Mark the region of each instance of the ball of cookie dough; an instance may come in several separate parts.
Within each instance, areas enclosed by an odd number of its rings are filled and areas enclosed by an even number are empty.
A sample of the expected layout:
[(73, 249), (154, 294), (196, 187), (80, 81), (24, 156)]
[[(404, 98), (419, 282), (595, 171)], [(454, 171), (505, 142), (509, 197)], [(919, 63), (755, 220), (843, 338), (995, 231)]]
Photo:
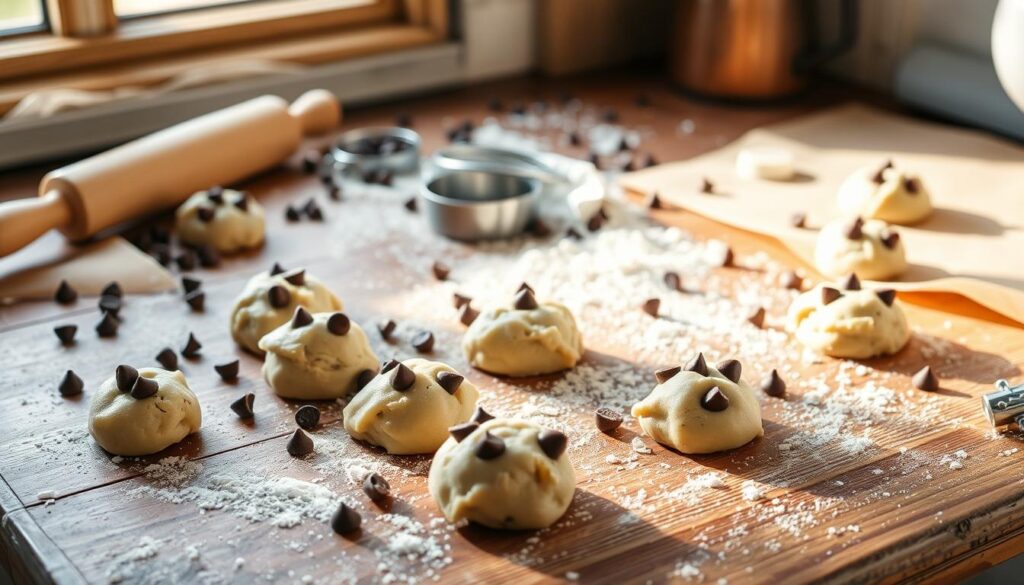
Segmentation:
[(201, 425), (201, 411), (199, 402), (181, 371), (172, 372), (155, 368), (143, 368), (139, 370), (122, 364), (117, 369), (114, 376), (104, 381), (92, 398), (89, 416), (89, 431), (98, 444), (109, 453), (124, 456), (138, 456), (156, 453), (180, 441), (188, 435), (198, 431)]
[(537, 303), (531, 290), (525, 284), (517, 294), (512, 307), (496, 307), (483, 311), (472, 323), (464, 336), (462, 344), (463, 352), (471, 365), (487, 372), (512, 376), (525, 376), (551, 373), (574, 367), (583, 354), (582, 339), (572, 315), (565, 306), (552, 302)]
[(649, 395), (632, 407), (631, 412), (645, 433), (658, 442), (686, 454), (706, 454), (738, 448), (763, 434), (759, 403), (754, 391), (741, 377), (741, 364), (735, 360), (728, 360), (715, 367), (708, 366), (701, 353), (688, 364), (656, 372), (657, 384)]
[(562, 432), (546, 429), (529, 422), (499, 418), (480, 423), (469, 423), (452, 429), (452, 436), (440, 448), (432, 461), (428, 478), (429, 492), (449, 522), (470, 521), (497, 529), (540, 529), (552, 525), (566, 512), (573, 498), (576, 482), (575, 472), (566, 451), (568, 440)]
[(910, 337), (910, 331), (904, 313), (895, 298), (897, 293), (892, 289), (863, 290), (855, 277), (851, 277), (845, 285), (820, 285), (798, 297), (789, 308), (787, 319), (787, 327), (805, 347), (833, 357), (859, 359), (896, 353), (906, 344)]
[(176, 210), (176, 232), (182, 241), (195, 246), (210, 245), (220, 252), (228, 254), (259, 246), (263, 242), (265, 229), (263, 207), (245, 192), (217, 187), (213, 187), (208, 190), (195, 193)]
[(284, 272), (276, 265), (271, 271), (259, 273), (250, 279), (234, 304), (230, 316), (230, 326), (233, 339), (243, 348), (258, 355), (263, 355), (257, 343), (262, 337), (291, 319), (297, 307), (301, 306), (311, 313), (334, 312), (343, 310), (342, 302), (319, 280), (299, 269)]
[(292, 319), (261, 338), (258, 347), (266, 354), (262, 372), (266, 380), (278, 395), (287, 398), (312, 400), (340, 398), (355, 390), (357, 378), (365, 371), (376, 373), (379, 363), (362, 328), (340, 312), (311, 314), (299, 306)]
[(815, 266), (824, 275), (835, 278), (851, 273), (856, 273), (865, 278), (873, 280), (887, 280), (898, 276), (907, 270), (907, 264), (903, 244), (898, 233), (883, 221), (857, 217), (853, 220), (839, 219), (826, 224), (819, 233), (815, 250)]
[(911, 224), (922, 221), (932, 213), (932, 205), (928, 191), (919, 177), (911, 175), (894, 167), (891, 161), (880, 167), (867, 167), (860, 169), (847, 178), (840, 187), (838, 193), (838, 205), (844, 215), (877, 219), (896, 224)]
[(411, 359), (404, 362), (392, 360), (385, 364), (380, 373), (375, 377), (350, 400), (343, 412), (344, 428), (354, 438), (382, 447), (390, 454), (434, 453), (448, 437), (448, 428), (471, 419), (479, 394), (477, 388), (450, 367), (442, 363), (420, 359)]

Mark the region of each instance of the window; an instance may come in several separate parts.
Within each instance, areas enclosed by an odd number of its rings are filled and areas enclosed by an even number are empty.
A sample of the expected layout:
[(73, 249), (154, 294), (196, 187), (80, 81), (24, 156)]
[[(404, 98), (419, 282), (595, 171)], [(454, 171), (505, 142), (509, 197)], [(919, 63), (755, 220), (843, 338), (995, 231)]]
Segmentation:
[(171, 12), (214, 7), (245, 2), (253, 0), (114, 0), (114, 12), (121, 18), (127, 18)]
[(46, 25), (45, 12), (43, 8), (42, 0), (3, 0), (0, 4), (0, 35), (5, 35), (36, 31), (44, 29)]

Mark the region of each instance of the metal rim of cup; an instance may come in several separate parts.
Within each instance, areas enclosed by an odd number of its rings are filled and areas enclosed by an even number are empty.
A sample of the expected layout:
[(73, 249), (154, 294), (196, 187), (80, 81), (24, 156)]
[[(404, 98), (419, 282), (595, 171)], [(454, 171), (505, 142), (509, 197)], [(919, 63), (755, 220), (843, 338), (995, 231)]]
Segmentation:
[[(376, 169), (386, 169), (398, 172), (410, 171), (416, 168), (419, 163), (421, 140), (420, 135), (411, 129), (395, 126), (377, 126), (354, 129), (343, 133), (335, 141), (330, 151), (336, 166), (343, 168), (351, 166), (358, 168), (369, 167)], [(350, 145), (361, 140), (386, 137), (394, 138), (407, 144), (408, 148), (389, 154), (359, 154), (346, 149), (346, 145)]]

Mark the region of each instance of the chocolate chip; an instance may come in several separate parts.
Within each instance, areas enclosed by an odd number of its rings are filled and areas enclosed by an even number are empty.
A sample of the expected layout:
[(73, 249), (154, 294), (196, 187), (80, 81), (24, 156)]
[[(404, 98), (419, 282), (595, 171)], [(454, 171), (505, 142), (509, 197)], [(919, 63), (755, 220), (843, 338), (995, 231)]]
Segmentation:
[(311, 200), (306, 206), (305, 211), (307, 215), (311, 220), (320, 222), (324, 220), (324, 215), (322, 210), (316, 202)]
[(150, 228), (150, 237), (154, 242), (166, 244), (170, 242), (170, 230), (163, 226), (155, 225)]
[(487, 421), (491, 420), (495, 418), (494, 416), (487, 412), (481, 407), (477, 406), (470, 420), (476, 423), (481, 424)]
[(940, 384), (938, 379), (933, 372), (930, 366), (925, 366), (912, 376), (912, 381), (913, 385), (920, 390), (929, 391), (935, 391), (940, 389)]
[(471, 302), (472, 298), (458, 293), (453, 293), (453, 304), (456, 309), (460, 309)]
[(77, 330), (77, 325), (62, 325), (54, 328), (54, 332), (63, 345), (69, 345), (73, 343)]
[(219, 205), (219, 204), (223, 203), (223, 198), (224, 190), (222, 186), (216, 185), (208, 188), (206, 194), (209, 200)]
[(450, 268), (446, 265), (440, 262), (436, 261), (432, 265), (431, 269), (434, 276), (437, 280), (442, 281), (446, 281), (450, 273)]
[(541, 449), (550, 459), (557, 460), (565, 451), (568, 445), (568, 439), (566, 435), (560, 431), (545, 429), (538, 434), (538, 443)]
[(333, 335), (342, 336), (346, 335), (351, 330), (351, 320), (344, 314), (339, 312), (331, 315), (328, 319), (326, 325), (327, 330)]
[(123, 298), (123, 291), (121, 287), (118, 282), (112, 281), (103, 288), (101, 292), (101, 296), (114, 296), (119, 298)]
[(673, 377), (681, 371), (681, 366), (675, 366), (668, 368), (662, 369), (655, 372), (655, 377), (658, 383), (660, 384), (664, 383)]
[(709, 179), (705, 177), (706, 178), (702, 178), (701, 193), (708, 194), (713, 194), (715, 188), (713, 183)]
[(838, 290), (834, 288), (830, 287), (822, 287), (821, 292), (821, 300), (824, 305), (827, 305), (838, 299), (842, 297), (842, 293)]
[(319, 210), (318, 203), (314, 197), (310, 197), (303, 205), (302, 208), (303, 212), (312, 218), (313, 214)]
[(644, 161), (642, 164), (642, 168), (648, 168), (659, 165), (658, 159), (654, 155), (650, 153), (646, 153), (644, 156)]
[(785, 289), (801, 290), (803, 286), (803, 278), (796, 272), (791, 270), (783, 274), (781, 283)]
[(892, 306), (897, 294), (894, 289), (876, 289), (875, 292), (876, 296), (884, 303), (888, 306)]
[(298, 305), (291, 321), (291, 327), (294, 329), (304, 327), (313, 323), (314, 317), (303, 307)]
[(695, 372), (702, 376), (708, 376), (709, 371), (703, 353), (699, 353), (685, 365), (685, 370)]
[(805, 228), (806, 226), (807, 217), (806, 213), (799, 212), (793, 214), (790, 218), (790, 223), (792, 227), (799, 228)]
[(248, 212), (248, 201), (249, 203), (248, 193), (242, 192), (233, 204), (236, 208), (243, 212)]
[(341, 201), (343, 193), (341, 186), (332, 184), (328, 187), (327, 192), (329, 198), (333, 201)]
[(300, 219), (301, 215), (299, 210), (295, 207), (290, 204), (285, 207), (285, 217), (287, 221), (292, 222), (296, 222)]
[(312, 430), (318, 425), (321, 415), (321, 411), (315, 405), (304, 405), (295, 412), (295, 420), (298, 426), (306, 430)]
[(657, 191), (651, 193), (650, 197), (646, 200), (646, 207), (649, 209), (663, 209), (663, 203), (660, 198)]
[(739, 383), (741, 375), (742, 367), (741, 363), (737, 360), (733, 359), (729, 359), (717, 364), (716, 369), (728, 379), (735, 383)]
[(217, 373), (224, 382), (232, 382), (237, 380), (238, 378), (240, 366), (239, 360), (234, 360), (226, 363), (214, 365), (214, 368)]
[(749, 314), (746, 320), (753, 325), (758, 328), (762, 328), (763, 326), (766, 312), (763, 307), (759, 307)]
[(891, 160), (887, 160), (884, 164), (872, 177), (872, 181), (877, 184), (882, 184), (884, 181), (884, 171), (894, 166)]
[(315, 150), (311, 150), (303, 153), (301, 162), (302, 166), (302, 171), (306, 174), (313, 174), (318, 170), (321, 159), (322, 158), (320, 152)]
[(564, 236), (577, 241), (578, 241), (583, 239), (583, 235), (573, 227), (568, 227)]
[(415, 213), (418, 209), (418, 203), (417, 198), (414, 196), (406, 200), (403, 205), (407, 211)]
[(464, 377), (456, 373), (447, 371), (442, 371), (436, 375), (436, 380), (441, 387), (448, 393), (452, 395), (456, 392), (464, 380)]
[(288, 306), (291, 302), (291, 294), (283, 285), (273, 285), (267, 292), (269, 304), (275, 308), (282, 308)]
[(215, 211), (213, 208), (202, 206), (197, 209), (197, 217), (201, 222), (206, 223), (212, 222), (215, 216)]
[(908, 194), (912, 195), (916, 195), (919, 191), (919, 186), (917, 180), (913, 178), (907, 178), (904, 182), (904, 187)]
[(196, 338), (193, 333), (190, 332), (186, 343), (180, 352), (182, 356), (191, 359), (199, 357), (202, 345)]
[(602, 407), (595, 410), (595, 422), (599, 431), (605, 433), (611, 433), (621, 425), (623, 421), (623, 414), (608, 408)]
[(396, 359), (392, 358), (383, 364), (381, 370), (381, 374), (386, 373), (398, 366), (400, 362)]
[(517, 293), (513, 306), (517, 310), (533, 310), (538, 308), (538, 304), (531, 289), (523, 289)]
[(603, 166), (601, 156), (595, 152), (590, 152), (588, 159), (594, 166), (597, 170), (602, 170)]
[(416, 350), (421, 353), (427, 353), (431, 352), (434, 346), (435, 339), (432, 333), (428, 331), (420, 331), (412, 338), (411, 343)]
[(681, 278), (678, 273), (670, 271), (663, 274), (663, 281), (668, 288), (673, 291), (680, 291), (682, 288), (682, 283)]
[(165, 347), (155, 356), (155, 360), (166, 370), (170, 371), (174, 371), (178, 369), (178, 358), (176, 353), (169, 347)]
[(516, 291), (517, 294), (523, 291), (528, 291), (532, 294), (536, 294), (534, 289), (528, 283), (524, 281), (519, 286)]
[(479, 427), (479, 423), (470, 421), (468, 422), (452, 426), (448, 430), (452, 437), (458, 442), (460, 442), (468, 436)]
[(785, 397), (786, 387), (785, 381), (781, 377), (776, 369), (773, 369), (769, 375), (762, 382), (760, 387), (763, 392), (769, 396), (780, 398)]
[(570, 131), (567, 136), (570, 145), (574, 147), (578, 147), (582, 145), (582, 139), (578, 131)]
[(216, 267), (220, 262), (220, 256), (216, 249), (209, 245), (201, 245), (195, 249), (200, 263), (203, 267), (208, 268)]
[(618, 147), (619, 152), (624, 152), (628, 151), (632, 149), (632, 147), (627, 137), (628, 136), (623, 135), (620, 140)]
[(122, 300), (118, 297), (110, 295), (104, 295), (99, 298), (98, 305), (99, 309), (105, 313), (109, 313), (116, 317), (119, 316), (119, 313), (122, 307)]
[(288, 441), (286, 449), (289, 454), (294, 457), (301, 457), (309, 454), (314, 451), (314, 441), (301, 429), (296, 429)]
[(160, 386), (156, 380), (141, 375), (136, 378), (130, 393), (133, 398), (139, 400), (151, 397), (157, 394)]
[(367, 497), (372, 501), (379, 504), (387, 501), (390, 497), (390, 486), (383, 476), (373, 471), (365, 477), (362, 484), (362, 488)]
[(114, 315), (108, 312), (104, 312), (103, 316), (99, 323), (94, 327), (99, 337), (107, 338), (116, 336), (120, 322)]
[(399, 363), (391, 374), (389, 382), (392, 388), (397, 391), (402, 392), (410, 390), (415, 383), (416, 379), (415, 373), (403, 363)]
[(200, 288), (202, 283), (199, 279), (187, 276), (183, 276), (181, 280), (184, 292), (187, 294), (197, 290)]
[(283, 276), (284, 280), (295, 286), (304, 286), (306, 282), (305, 277), (305, 269), (296, 269)]
[(55, 301), (60, 304), (71, 304), (77, 300), (78, 294), (76, 290), (70, 286), (70, 285), (66, 280), (62, 280), (54, 294)]
[(58, 389), (61, 396), (68, 397), (80, 395), (83, 391), (84, 385), (82, 379), (71, 370), (67, 370), (65, 375), (59, 384)]
[(277, 262), (275, 262), (269, 271), (269, 276), (275, 276), (279, 274), (286, 272), (284, 268)]
[(535, 237), (545, 238), (551, 235), (552, 229), (544, 221), (537, 217), (531, 225), (531, 232)]
[(714, 412), (720, 412), (726, 410), (729, 406), (730, 401), (724, 393), (717, 387), (713, 387), (705, 393), (701, 400), (701, 406), (706, 410)]
[(205, 293), (201, 290), (196, 290), (185, 295), (185, 300), (194, 312), (203, 312), (205, 303)]
[(231, 410), (241, 419), (250, 419), (254, 417), (254, 401), (255, 397), (254, 393), (247, 393), (231, 403), (230, 406)]
[(734, 252), (731, 247), (727, 247), (720, 262), (720, 266), (725, 267), (730, 267), (734, 265), (735, 260), (735, 256)]
[(484, 435), (478, 444), (475, 452), (477, 457), (484, 460), (489, 460), (494, 459), (500, 456), (505, 452), (506, 448), (504, 441), (499, 437), (493, 434), (489, 431), (485, 431)]
[(862, 289), (861, 283), (859, 279), (855, 273), (850, 273), (844, 280), (841, 286), (845, 290), (857, 291)]
[(124, 393), (130, 392), (136, 381), (139, 376), (138, 370), (128, 365), (120, 365), (115, 368), (115, 380), (118, 390)]
[(591, 232), (595, 232), (599, 230), (603, 226), (605, 219), (601, 213), (596, 213), (590, 217), (587, 222), (586, 225), (587, 230)]
[(900, 236), (898, 232), (891, 230), (885, 230), (882, 234), (880, 239), (882, 244), (888, 249), (894, 249), (898, 244), (900, 240)]
[(382, 338), (386, 340), (390, 339), (395, 330), (397, 326), (394, 320), (388, 320), (377, 324), (377, 328)]
[(376, 371), (369, 369), (364, 369), (357, 375), (356, 380), (356, 390), (358, 391), (365, 387), (376, 375)]
[(862, 218), (856, 217), (846, 228), (844, 234), (847, 239), (854, 240), (860, 240), (863, 236), (863, 229), (864, 222)]
[(462, 307), (459, 320), (463, 325), (468, 326), (472, 324), (479, 315), (479, 311), (472, 308), (471, 304), (467, 303)]
[(359, 513), (344, 503), (341, 503), (331, 519), (331, 527), (338, 535), (346, 535), (351, 534), (359, 530), (362, 520)]
[(660, 304), (660, 299), (656, 298), (652, 298), (645, 300), (642, 306), (642, 310), (649, 315), (653, 317), (657, 317), (659, 312)]

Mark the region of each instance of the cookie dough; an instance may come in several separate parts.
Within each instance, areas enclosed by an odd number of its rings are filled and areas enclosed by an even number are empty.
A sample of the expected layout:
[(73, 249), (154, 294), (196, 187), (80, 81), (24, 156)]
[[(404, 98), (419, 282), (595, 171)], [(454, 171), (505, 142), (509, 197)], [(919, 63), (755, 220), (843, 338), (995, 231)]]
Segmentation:
[(658, 383), (649, 395), (632, 407), (631, 412), (645, 433), (658, 442), (686, 454), (706, 454), (738, 448), (763, 434), (759, 403), (754, 391), (741, 377), (741, 364), (735, 360), (728, 360), (715, 367), (708, 366), (701, 353), (687, 365), (659, 371), (656, 375)]
[(285, 272), (276, 266), (270, 271), (260, 273), (251, 278), (233, 305), (230, 317), (230, 326), (233, 339), (243, 348), (258, 355), (263, 355), (257, 343), (262, 337), (291, 319), (297, 306), (301, 306), (311, 313), (342, 311), (342, 302), (319, 280), (300, 269)]
[(857, 218), (853, 219), (839, 219), (826, 224), (819, 233), (815, 250), (815, 264), (820, 273), (832, 278), (838, 278), (849, 273), (856, 273), (865, 278), (873, 280), (888, 280), (896, 277), (908, 270), (904, 247), (898, 232), (881, 220)]
[(439, 449), (432, 462), (428, 478), (429, 492), (449, 522), (470, 521), (497, 529), (540, 529), (552, 525), (566, 512), (573, 498), (576, 482), (574, 469), (565, 450), (569, 441), (561, 432), (544, 429), (533, 423), (499, 418), (454, 428), (453, 435)]
[(528, 285), (524, 285), (517, 294), (512, 307), (495, 307), (484, 311), (473, 321), (463, 338), (462, 347), (467, 360), (475, 367), (491, 373), (513, 376), (525, 376), (551, 373), (574, 367), (583, 354), (582, 339), (570, 310), (559, 303), (549, 302), (538, 303)]
[(311, 314), (298, 307), (310, 321), (306, 322), (294, 316), (292, 320), (278, 327), (260, 339), (258, 346), (266, 355), (263, 367), (263, 376), (278, 395), (287, 398), (311, 400), (340, 398), (355, 390), (357, 379), (363, 371), (377, 372), (379, 363), (362, 328), (340, 312)]
[(897, 293), (891, 289), (862, 290), (854, 277), (843, 287), (836, 285), (820, 285), (798, 297), (790, 307), (787, 318), (787, 327), (805, 347), (832, 357), (859, 359), (896, 353), (906, 344), (910, 337), (910, 331), (904, 313), (895, 298)]
[(877, 219), (896, 224), (912, 224), (922, 221), (932, 213), (932, 205), (928, 191), (919, 177), (907, 173), (894, 167), (891, 161), (880, 167), (866, 167), (858, 170), (848, 177), (840, 187), (838, 193), (838, 205), (844, 215)]
[(385, 364), (381, 372), (352, 398), (343, 411), (344, 428), (354, 438), (382, 447), (390, 454), (434, 453), (448, 437), (448, 428), (466, 421), (471, 417), (479, 395), (477, 388), (449, 366), (442, 363), (417, 358), (399, 362), (392, 360)]
[(263, 242), (265, 229), (263, 207), (245, 192), (217, 187), (213, 187), (208, 190), (195, 193), (176, 210), (176, 231), (181, 241), (195, 246), (208, 245), (223, 253), (228, 254), (259, 246)]
[(172, 372), (156, 368), (137, 369), (122, 365), (117, 368), (114, 376), (104, 381), (92, 398), (89, 416), (89, 431), (98, 444), (109, 453), (124, 456), (138, 456), (156, 453), (180, 441), (188, 435), (198, 431), (201, 425), (201, 411), (199, 402), (181, 371)]

